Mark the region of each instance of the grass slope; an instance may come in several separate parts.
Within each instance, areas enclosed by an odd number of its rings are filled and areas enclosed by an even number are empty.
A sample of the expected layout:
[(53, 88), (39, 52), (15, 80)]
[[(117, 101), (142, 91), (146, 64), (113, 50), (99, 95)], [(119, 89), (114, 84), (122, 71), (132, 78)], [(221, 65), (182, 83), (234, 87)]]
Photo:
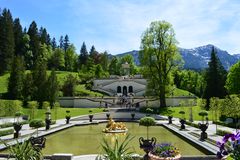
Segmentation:
[[(62, 86), (66, 80), (68, 75), (71, 74), (79, 80), (78, 73), (76, 72), (59, 71), (56, 71), (56, 73), (58, 80), (59, 84)], [(102, 94), (100, 93), (91, 91), (86, 89), (85, 86), (86, 85), (80, 85), (80, 84), (76, 86), (76, 95), (81, 95), (98, 96), (102, 96)], [(0, 76), (0, 95), (1, 93), (5, 93), (7, 92), (8, 80), (8, 79), (10, 75), (9, 73), (4, 74), (6, 75)], [(51, 71), (47, 71), (47, 74), (50, 75)], [(28, 72), (30, 71), (25, 71)]]

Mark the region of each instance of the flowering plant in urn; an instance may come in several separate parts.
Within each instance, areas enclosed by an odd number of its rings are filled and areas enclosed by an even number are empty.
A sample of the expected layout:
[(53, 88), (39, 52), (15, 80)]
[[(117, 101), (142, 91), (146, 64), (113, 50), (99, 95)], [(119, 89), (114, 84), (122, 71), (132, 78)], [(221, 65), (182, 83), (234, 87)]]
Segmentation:
[(162, 143), (160, 144), (156, 144), (151, 152), (150, 151), (148, 155), (150, 159), (151, 160), (179, 160), (181, 156), (178, 148), (173, 145), (169, 143)]

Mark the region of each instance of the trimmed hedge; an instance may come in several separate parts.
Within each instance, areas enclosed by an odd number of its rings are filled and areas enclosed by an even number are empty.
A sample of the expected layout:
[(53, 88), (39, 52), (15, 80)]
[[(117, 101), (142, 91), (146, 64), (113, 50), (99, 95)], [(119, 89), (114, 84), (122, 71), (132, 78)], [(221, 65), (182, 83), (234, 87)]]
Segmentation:
[(35, 120), (31, 120), (29, 124), (29, 126), (33, 128), (37, 128), (44, 127), (45, 126), (45, 122), (41, 119), (33, 119)]
[(232, 132), (227, 131), (219, 129), (218, 128), (216, 134), (222, 136), (226, 135), (227, 134), (231, 134)]
[[(232, 128), (236, 128), (236, 124), (234, 123), (229, 123), (227, 124), (223, 122), (219, 121), (215, 122), (217, 121), (213, 121), (213, 125), (214, 124), (220, 125)], [(240, 126), (239, 123), (237, 128), (240, 129)]]
[(4, 130), (0, 131), (0, 138), (2, 136), (9, 135), (14, 133), (14, 130), (12, 129), (7, 129), (9, 130)]
[(56, 120), (51, 120), (51, 124), (49, 125), (53, 125), (56, 124)]
[(186, 124), (193, 127), (198, 128), (199, 128), (198, 124), (193, 123), (188, 121), (186, 121)]
[[(7, 123), (2, 124), (1, 123), (0, 128), (4, 128), (13, 127), (14, 122), (13, 124), (13, 122), (9, 122)], [(22, 121), (22, 122), (19, 123), (21, 124), (28, 124), (30, 122), (26, 121)]]
[(144, 113), (148, 113), (149, 115), (149, 109), (150, 109), (153, 111), (150, 113), (155, 114), (159, 114), (159, 108), (157, 107), (141, 107), (139, 111), (139, 112)]

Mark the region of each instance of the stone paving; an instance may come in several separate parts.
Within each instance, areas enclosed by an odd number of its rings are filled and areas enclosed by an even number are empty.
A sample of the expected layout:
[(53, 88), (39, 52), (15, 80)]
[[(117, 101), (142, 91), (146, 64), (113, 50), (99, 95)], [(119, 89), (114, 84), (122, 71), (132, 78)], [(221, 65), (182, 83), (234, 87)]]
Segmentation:
[[(201, 134), (199, 133), (201, 133), (200, 129), (190, 126), (186, 125), (186, 127), (187, 131), (179, 131), (179, 129), (180, 123), (178, 118), (173, 118), (173, 124), (175, 125), (168, 125), (167, 117), (163, 116), (155, 115), (153, 116), (157, 119), (157, 123), (165, 126), (174, 131), (179, 133), (183, 136), (187, 137), (198, 143), (199, 145), (204, 146), (210, 149), (213, 153), (217, 152), (218, 148), (212, 144), (205, 142), (200, 141), (199, 138), (195, 137), (189, 133)], [(60, 130), (73, 126), (77, 124), (84, 124), (89, 123), (88, 116), (89, 115), (84, 115), (86, 116), (80, 116), (72, 118), (72, 121), (69, 122), (71, 123), (66, 125), (65, 119), (57, 120), (55, 125), (51, 125), (51, 129), (46, 131), (44, 127), (40, 128), (38, 131), (38, 135), (41, 136), (50, 134), (59, 130)], [(37, 130), (35, 129), (30, 128), (28, 124), (24, 124), (20, 132), (21, 134), (24, 138), (19, 138), (20, 142), (28, 138), (33, 135), (33, 136), (37, 136), (36, 135)], [(216, 131), (216, 125), (211, 122), (209, 122), (209, 126), (207, 131), (208, 135), (209, 138), (215, 141), (219, 141), (223, 137), (215, 135)], [(120, 112), (110, 111), (110, 115), (111, 114), (113, 118), (125, 119), (129, 119), (130, 121), (131, 117), (130, 112)], [(81, 155), (83, 156), (76, 156), (72, 159), (75, 160), (95, 160), (96, 156), (97, 155), (92, 155), (86, 156), (88, 157)], [(106, 113), (99, 113), (94, 115), (94, 122), (103, 121), (101, 120), (106, 120)], [(11, 140), (13, 137), (13, 135), (9, 135), (1, 137), (1, 140), (9, 140), (8, 144), (14, 144), (15, 140)], [(233, 132), (235, 132), (235, 129), (230, 128), (218, 125), (218, 129), (225, 130)], [(136, 113), (136, 114), (135, 118), (139, 119), (140, 118), (146, 115), (141, 113)], [(1, 143), (0, 148), (1, 149), (6, 147), (2, 144)], [(0, 123), (5, 120), (4, 119), (0, 119)], [(200, 123), (198, 122), (193, 122), (196, 123)], [(0, 130), (3, 130), (2, 127)], [(14, 127), (10, 127), (8, 128), (12, 128)]]

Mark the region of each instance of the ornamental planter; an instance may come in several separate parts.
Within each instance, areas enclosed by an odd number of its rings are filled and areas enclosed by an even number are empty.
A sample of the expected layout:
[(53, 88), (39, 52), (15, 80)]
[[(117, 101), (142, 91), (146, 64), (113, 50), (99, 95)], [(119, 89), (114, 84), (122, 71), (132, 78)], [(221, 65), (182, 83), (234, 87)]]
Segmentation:
[(89, 115), (89, 122), (92, 122), (93, 118), (93, 115), (91, 115), (93, 114)]
[(132, 120), (136, 119), (135, 118), (135, 113), (131, 113)]
[(172, 119), (173, 117), (172, 116), (168, 116), (169, 123), (167, 124), (172, 124)]
[(110, 117), (110, 113), (107, 113), (106, 115), (107, 119), (108, 121)]
[(45, 147), (46, 138), (45, 137), (32, 137), (29, 139), (34, 149), (38, 151), (44, 149), (42, 148), (46, 148)]
[(203, 141), (206, 139), (207, 139), (208, 136), (206, 132), (207, 129), (209, 124), (208, 123), (204, 124), (200, 123), (198, 125), (202, 132), (201, 133), (200, 140)]
[(148, 153), (152, 150), (156, 143), (156, 139), (157, 138), (153, 137), (150, 139), (145, 139), (142, 137), (140, 137), (139, 140), (140, 148), (143, 149), (146, 154), (144, 156), (144, 160), (148, 160)]
[(51, 119), (47, 119), (46, 117), (45, 121), (46, 125), (46, 130), (49, 130), (50, 129)]
[(21, 130), (22, 126), (23, 125), (19, 123), (15, 123), (13, 124), (15, 132), (14, 134), (14, 138), (18, 138), (19, 136), (19, 131)]
[(181, 125), (180, 130), (184, 130), (185, 129), (185, 125), (186, 121), (183, 119), (180, 120)]
[(69, 116), (64, 117), (66, 118), (66, 124), (69, 124), (70, 120), (71, 117)]
[(150, 152), (148, 154), (149, 159), (152, 160), (180, 160), (181, 156), (180, 154), (174, 157), (160, 157), (155, 155)]

